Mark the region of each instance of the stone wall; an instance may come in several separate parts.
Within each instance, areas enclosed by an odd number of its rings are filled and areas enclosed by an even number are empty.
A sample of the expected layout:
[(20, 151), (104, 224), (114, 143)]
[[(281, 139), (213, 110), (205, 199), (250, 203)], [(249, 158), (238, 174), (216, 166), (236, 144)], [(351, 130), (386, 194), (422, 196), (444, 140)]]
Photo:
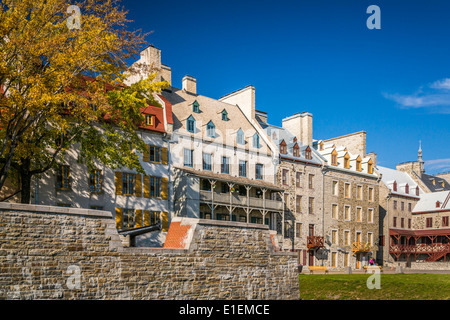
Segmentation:
[(296, 254), (274, 252), (267, 226), (243, 223), (192, 219), (180, 219), (181, 223), (189, 224), (192, 231), (180, 249), (154, 248), (123, 248), (110, 212), (80, 209), (0, 203), (0, 299), (284, 299), (297, 299), (299, 295)]

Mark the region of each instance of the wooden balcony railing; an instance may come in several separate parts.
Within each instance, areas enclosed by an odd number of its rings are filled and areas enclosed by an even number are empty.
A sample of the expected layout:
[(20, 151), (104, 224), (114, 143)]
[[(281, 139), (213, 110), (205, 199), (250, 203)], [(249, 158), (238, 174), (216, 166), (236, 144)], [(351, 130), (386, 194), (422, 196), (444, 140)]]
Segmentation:
[(322, 236), (308, 236), (307, 239), (307, 247), (308, 249), (315, 248), (320, 248), (324, 247), (324, 237)]
[(372, 250), (372, 246), (371, 243), (367, 242), (353, 242), (352, 247), (353, 255), (357, 253), (358, 252), (369, 252)]

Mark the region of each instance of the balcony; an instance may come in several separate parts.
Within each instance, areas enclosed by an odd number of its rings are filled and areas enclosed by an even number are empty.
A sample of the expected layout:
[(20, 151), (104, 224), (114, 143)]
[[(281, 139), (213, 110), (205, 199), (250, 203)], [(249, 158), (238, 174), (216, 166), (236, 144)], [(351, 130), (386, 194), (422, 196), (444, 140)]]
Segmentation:
[(372, 244), (368, 242), (353, 242), (352, 247), (353, 255), (357, 253), (357, 252), (361, 252), (366, 253), (371, 251), (372, 249)]
[(324, 247), (324, 237), (320, 236), (308, 236), (307, 239), (307, 246), (308, 250), (314, 248), (319, 248)]
[(249, 197), (235, 193), (220, 193), (208, 191), (201, 190), (199, 200), (203, 202), (207, 202), (209, 203), (214, 202), (215, 204), (228, 205), (232, 205), (237, 206), (254, 208), (259, 209), (263, 209), (277, 211), (282, 211), (283, 206), (281, 201), (279, 201), (254, 197)]

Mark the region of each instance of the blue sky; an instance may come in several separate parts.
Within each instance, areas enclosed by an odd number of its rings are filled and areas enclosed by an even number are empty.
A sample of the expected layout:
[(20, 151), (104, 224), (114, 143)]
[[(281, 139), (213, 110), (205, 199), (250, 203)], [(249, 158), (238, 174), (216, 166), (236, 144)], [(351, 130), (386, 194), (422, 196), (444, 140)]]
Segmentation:
[[(450, 171), (450, 44), (450, 1), (349, 0), (249, 1), (146, 1), (124, 0), (120, 3), (129, 11), (128, 17), (134, 21), (130, 27), (152, 33), (146, 40), (162, 50), (162, 62), (172, 68), (172, 85), (180, 88), (183, 75), (189, 74), (197, 78), (197, 92), (215, 99), (250, 84), (256, 87), (256, 108), (269, 113), (270, 124), (281, 125), (281, 120), (297, 112), (309, 111), (314, 115), (314, 139), (325, 139), (363, 130), (367, 131), (367, 152), (377, 152), (379, 165), (394, 168), (397, 163), (416, 160), (418, 147), (421, 139), (427, 173)], [(381, 29), (367, 29), (366, 22), (371, 15), (365, 12), (370, 5), (377, 5), (381, 10)]]

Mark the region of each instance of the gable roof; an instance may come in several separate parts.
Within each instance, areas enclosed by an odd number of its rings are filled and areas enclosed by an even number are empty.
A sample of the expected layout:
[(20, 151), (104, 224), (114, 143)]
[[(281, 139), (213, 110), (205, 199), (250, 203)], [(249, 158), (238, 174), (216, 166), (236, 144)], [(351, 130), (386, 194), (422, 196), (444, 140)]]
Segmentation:
[[(416, 197), (416, 193), (415, 188), (419, 186), (415, 183), (413, 179), (405, 172), (392, 169), (386, 167), (378, 166), (377, 171), (382, 174), (381, 180), (389, 189), (391, 193), (400, 195)], [(408, 184), (410, 193), (406, 193), (398, 187), (401, 185), (405, 185)], [(423, 195), (424, 191), (419, 187), (419, 196)], [(394, 186), (394, 180), (397, 184), (397, 191), (394, 191), (393, 184)]]
[[(417, 203), (412, 212), (413, 213), (437, 212), (444, 211), (450, 211), (450, 191), (443, 191), (439, 192), (435, 192), (422, 194), (420, 199)], [(439, 207), (435, 207), (437, 202), (439, 202)]]

